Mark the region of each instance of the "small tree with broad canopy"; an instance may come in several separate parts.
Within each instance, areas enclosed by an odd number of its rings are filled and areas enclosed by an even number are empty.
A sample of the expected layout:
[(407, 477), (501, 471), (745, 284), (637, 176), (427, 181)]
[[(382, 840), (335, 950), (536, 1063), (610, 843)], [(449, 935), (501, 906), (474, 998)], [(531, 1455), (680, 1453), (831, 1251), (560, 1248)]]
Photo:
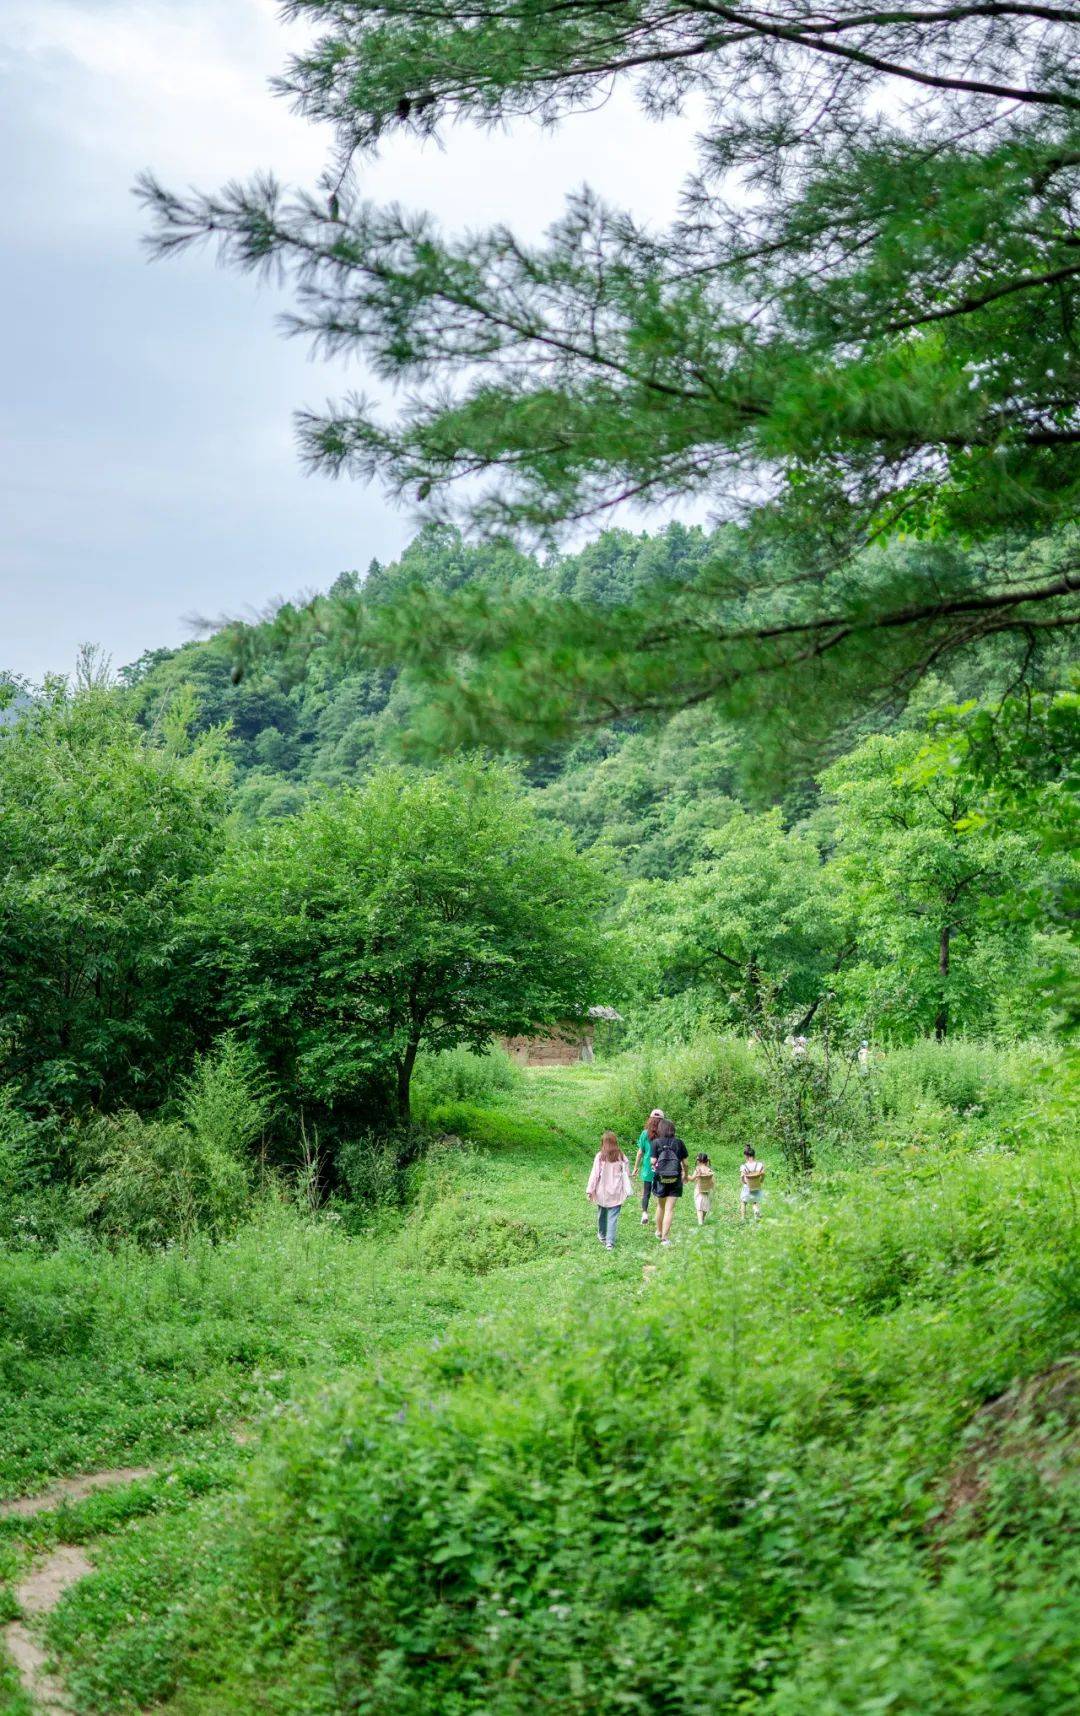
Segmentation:
[(496, 1033), (516, 1034), (585, 1011), (607, 992), (613, 975), (597, 913), (607, 888), (603, 875), (539, 820), (510, 774), (494, 766), (455, 764), (437, 773), (383, 770), (360, 789), (337, 789), (295, 816), (263, 827), (233, 844), (212, 883), (208, 905), (233, 1017), (243, 1021), (282, 1093), (339, 1121), (370, 1116), (371, 1091), (384, 1092), (396, 1120), (409, 1120), (411, 1078), (418, 1052), (464, 1044), (481, 1050)]

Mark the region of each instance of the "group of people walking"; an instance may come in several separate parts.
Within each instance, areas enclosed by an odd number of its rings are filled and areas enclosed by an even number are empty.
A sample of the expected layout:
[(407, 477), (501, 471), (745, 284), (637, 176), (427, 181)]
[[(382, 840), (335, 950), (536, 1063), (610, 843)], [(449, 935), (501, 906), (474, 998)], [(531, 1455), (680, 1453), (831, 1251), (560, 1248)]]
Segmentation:
[[(703, 1225), (711, 1210), (717, 1174), (706, 1153), (698, 1153), (693, 1170), (688, 1167), (689, 1153), (673, 1122), (658, 1109), (653, 1109), (639, 1138), (633, 1169), (613, 1131), (605, 1131), (589, 1177), (585, 1196), (597, 1207), (597, 1230), (600, 1243), (613, 1250), (621, 1208), (634, 1194), (634, 1180), (640, 1176), (642, 1225), (648, 1225), (650, 1201), (655, 1200), (656, 1235), (660, 1245), (669, 1245), (674, 1212), (685, 1186), (692, 1186), (698, 1223)], [(760, 1218), (765, 1168), (750, 1145), (745, 1145), (740, 1170), (740, 1218), (749, 1212)]]

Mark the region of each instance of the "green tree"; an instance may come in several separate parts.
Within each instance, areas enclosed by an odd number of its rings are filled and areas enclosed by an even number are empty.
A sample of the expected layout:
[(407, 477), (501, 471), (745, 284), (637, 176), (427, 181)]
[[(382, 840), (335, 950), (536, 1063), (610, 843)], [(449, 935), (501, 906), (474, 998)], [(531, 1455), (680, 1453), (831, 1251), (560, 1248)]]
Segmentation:
[(0, 1084), (12, 1083), (32, 1106), (71, 1110), (87, 1103), (144, 1105), (160, 1098), (203, 1035), (203, 1008), (188, 913), (191, 885), (215, 860), (229, 787), (219, 734), (188, 742), (184, 709), (178, 707), (154, 740), (136, 725), (117, 693), (93, 683), (73, 693), (53, 684), (0, 733), (0, 847), (5, 855), (0, 882)]
[(1036, 868), (1036, 844), (1030, 834), (968, 827), (972, 784), (958, 776), (911, 768), (923, 750), (920, 735), (910, 732), (870, 739), (826, 771), (822, 778), (839, 811), (836, 855), (829, 872), (845, 889), (858, 921), (861, 959), (842, 985), (849, 999), (865, 1007), (873, 999), (892, 1025), (918, 1032), (932, 1029), (940, 1040), (954, 1027), (983, 1032), (993, 1023), (995, 997), (1031, 964), (1031, 926), (1019, 904)]
[[(1077, 618), (1077, 538), (1069, 532), (1080, 493), (1077, 200), (1080, 183), (1080, 76), (1074, 42), (1080, 14), (1062, 0), (865, 8), (846, 0), (825, 15), (803, 0), (769, 7), (540, 0), (463, 11), (446, 0), (291, 0), (288, 12), (318, 22), (317, 40), (292, 61), (280, 86), (310, 118), (334, 127), (342, 157), (317, 194), (289, 194), (269, 175), (211, 196), (178, 196), (144, 179), (159, 253), (211, 237), (237, 267), (292, 271), (299, 303), (290, 325), (328, 353), (356, 353), (408, 390), (409, 407), (387, 421), (356, 396), (300, 419), (302, 451), (313, 467), (381, 479), (440, 518), (459, 513), (483, 529), (545, 533), (626, 499), (668, 502), (702, 494), (729, 520), (744, 517), (749, 492), (762, 499), (747, 536), (736, 535), (674, 612), (669, 590), (617, 604), (571, 603), (544, 629), (519, 608), (489, 610), (468, 590), (408, 602), (395, 645), (459, 673), (462, 634), (476, 663), (497, 665), (469, 700), (470, 662), (455, 697), (476, 732), (496, 730), (509, 710), (534, 743), (587, 712), (669, 707), (753, 681), (766, 708), (781, 676), (794, 677), (820, 723), (880, 684), (900, 685), (984, 637), (1037, 635)], [(539, 246), (502, 227), (448, 239), (428, 216), (359, 201), (342, 166), (404, 134), (443, 135), (459, 119), (494, 125), (528, 112), (553, 123), (629, 76), (652, 111), (676, 110), (692, 92), (706, 102), (700, 163), (673, 228), (657, 233), (584, 191)], [(927, 538), (925, 548), (858, 556), (898, 531)], [(354, 607), (337, 622), (370, 645), (370, 624)], [(986, 545), (976, 556), (941, 547), (950, 532)], [(1031, 556), (1029, 544), (1063, 526), (1066, 534)]]
[(778, 809), (756, 816), (737, 809), (708, 842), (712, 856), (677, 880), (639, 883), (630, 889), (623, 909), (625, 921), (657, 973), (658, 985), (666, 992), (700, 984), (729, 996), (736, 1015), (759, 1012), (766, 993), (771, 1008), (799, 1009), (804, 1029), (818, 1008), (824, 987), (856, 949), (852, 925), (814, 842), (806, 833), (785, 831)]
[(539, 821), (510, 776), (491, 767), (456, 765), (435, 775), (382, 770), (361, 789), (339, 789), (312, 803), (295, 817), (261, 827), (232, 846), (212, 884), (208, 905), (226, 981), (230, 1015), (243, 1023), (282, 1093), (340, 1120), (362, 1115), (374, 1088), (386, 1091), (399, 1118), (408, 1119), (411, 1076), (420, 1048), (435, 1051), (462, 1043), (481, 1050), (496, 1032), (514, 1033), (583, 1012), (604, 993), (612, 979), (596, 914), (606, 886), (600, 874)]

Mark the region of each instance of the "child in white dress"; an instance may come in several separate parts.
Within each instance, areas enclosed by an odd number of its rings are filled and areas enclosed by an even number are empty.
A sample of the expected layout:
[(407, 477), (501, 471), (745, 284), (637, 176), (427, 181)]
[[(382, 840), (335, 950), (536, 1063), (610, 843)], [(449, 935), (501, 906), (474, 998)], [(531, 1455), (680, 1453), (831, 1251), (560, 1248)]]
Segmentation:
[(740, 1195), (740, 1218), (745, 1218), (748, 1206), (753, 1209), (754, 1218), (760, 1218), (765, 1172), (765, 1165), (756, 1158), (752, 1145), (744, 1146), (744, 1159), (740, 1169), (741, 1190)]
[(715, 1188), (715, 1173), (706, 1153), (698, 1153), (695, 1168), (689, 1176), (689, 1181), (694, 1184), (694, 1200), (697, 1213), (698, 1224), (702, 1225), (711, 1208), (712, 1195)]

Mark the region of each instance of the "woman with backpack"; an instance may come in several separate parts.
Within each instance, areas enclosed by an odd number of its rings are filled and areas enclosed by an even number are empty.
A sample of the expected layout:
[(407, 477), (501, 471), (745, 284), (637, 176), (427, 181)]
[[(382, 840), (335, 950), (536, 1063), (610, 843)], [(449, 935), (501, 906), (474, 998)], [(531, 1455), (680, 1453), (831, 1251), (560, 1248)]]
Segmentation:
[(680, 1198), (687, 1175), (688, 1150), (684, 1142), (676, 1136), (674, 1122), (665, 1118), (660, 1123), (658, 1135), (652, 1146), (653, 1191), (657, 1199), (657, 1237), (662, 1245), (668, 1245), (676, 1198)]
[(647, 1224), (650, 1198), (653, 1188), (651, 1154), (653, 1145), (658, 1135), (660, 1122), (664, 1119), (663, 1111), (655, 1108), (650, 1114), (645, 1126), (638, 1139), (637, 1154), (631, 1177), (636, 1177), (640, 1169), (642, 1186), (641, 1201), (642, 1214), (641, 1219), (642, 1226)]
[(598, 1207), (597, 1229), (599, 1241), (609, 1250), (614, 1249), (619, 1214), (623, 1203), (632, 1193), (628, 1160), (620, 1148), (614, 1132), (605, 1131), (602, 1137), (601, 1147), (594, 1160), (587, 1187), (586, 1197)]

